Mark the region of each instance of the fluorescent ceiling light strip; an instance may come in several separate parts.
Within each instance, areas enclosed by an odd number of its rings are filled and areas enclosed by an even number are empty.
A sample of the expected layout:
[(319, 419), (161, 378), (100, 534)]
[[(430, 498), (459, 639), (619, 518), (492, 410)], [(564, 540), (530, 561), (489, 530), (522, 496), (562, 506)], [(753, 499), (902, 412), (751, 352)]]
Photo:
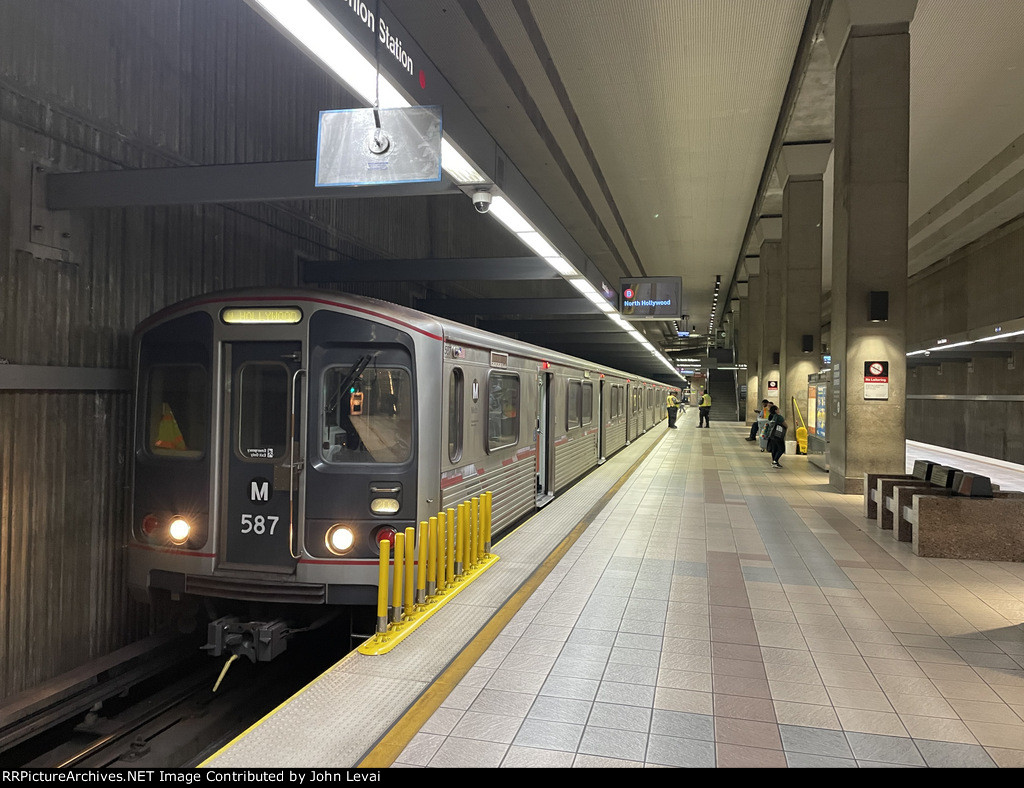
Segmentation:
[(521, 232), (517, 233), (518, 237), (531, 249), (539, 256), (546, 258), (559, 256), (558, 251), (538, 232), (532, 230), (527, 232)]
[(982, 342), (987, 342), (1009, 337), (1024, 335), (1024, 330), (1004, 333), (999, 333), (991, 336), (982, 338), (975, 341)]
[(570, 277), (579, 276), (579, 272), (560, 255), (555, 257), (549, 257), (545, 258), (546, 262), (557, 272), (564, 277)]
[(571, 278), (566, 280), (576, 288), (576, 289), (585, 295), (589, 295), (591, 293), (597, 293), (597, 291), (591, 283), (584, 278), (580, 277), (578, 278)]
[[(342, 35), (330, 19), (304, 0), (253, 0), (285, 30), (353, 92), (369, 106), (373, 106), (379, 98), (380, 106), (390, 108), (406, 108), (412, 105), (390, 81), (384, 72), (378, 73), (376, 66)], [(479, 171), (446, 139), (442, 139), (442, 168), (458, 183), (478, 183), (486, 181)]]
[[(272, 18), (347, 86), (368, 104), (372, 105), (376, 99), (377, 85), (377, 71), (374, 65), (338, 31), (331, 19), (321, 13), (308, 2), (297, 0), (255, 0)], [(408, 107), (410, 103), (382, 76), (380, 83), (381, 97), (389, 106)]]
[(489, 213), (513, 233), (521, 233), (528, 232), (533, 229), (529, 222), (523, 217), (514, 205), (501, 195), (494, 195), (492, 199)]
[(601, 304), (606, 302), (603, 296), (595, 290), (592, 292), (587, 292), (583, 294), (592, 302), (597, 305), (601, 305)]
[(484, 177), (454, 146), (448, 139), (442, 138), (441, 146), (442, 150), (442, 168), (457, 182), (462, 184), (481, 183), (487, 182)]

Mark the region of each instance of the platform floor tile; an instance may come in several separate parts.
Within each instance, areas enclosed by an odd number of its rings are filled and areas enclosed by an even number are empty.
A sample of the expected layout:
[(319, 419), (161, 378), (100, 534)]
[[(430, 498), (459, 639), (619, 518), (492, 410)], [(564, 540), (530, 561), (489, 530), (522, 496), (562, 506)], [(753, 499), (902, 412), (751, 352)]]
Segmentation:
[[(712, 422), (712, 429), (669, 432), (599, 513), (529, 600), (398, 757), (395, 766), (622, 767), (975, 768), (1024, 766), (1024, 567), (1018, 564), (920, 558), (861, 516), (861, 497), (840, 495), (829, 488), (827, 475), (801, 457), (785, 456), (782, 469), (771, 469), (768, 457), (745, 441), (745, 426)], [(516, 548), (531, 561), (558, 542), (536, 532)], [(578, 517), (586, 503), (577, 490), (558, 500)]]

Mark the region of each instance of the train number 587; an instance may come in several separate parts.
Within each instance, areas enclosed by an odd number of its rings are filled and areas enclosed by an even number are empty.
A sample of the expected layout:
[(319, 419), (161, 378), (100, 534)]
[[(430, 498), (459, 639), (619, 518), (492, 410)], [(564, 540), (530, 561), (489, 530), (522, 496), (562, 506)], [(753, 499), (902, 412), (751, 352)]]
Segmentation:
[(273, 535), (276, 526), (280, 518), (276, 516), (253, 515), (249, 514), (241, 514), (242, 534), (253, 533), (257, 535), (262, 535), (266, 533)]

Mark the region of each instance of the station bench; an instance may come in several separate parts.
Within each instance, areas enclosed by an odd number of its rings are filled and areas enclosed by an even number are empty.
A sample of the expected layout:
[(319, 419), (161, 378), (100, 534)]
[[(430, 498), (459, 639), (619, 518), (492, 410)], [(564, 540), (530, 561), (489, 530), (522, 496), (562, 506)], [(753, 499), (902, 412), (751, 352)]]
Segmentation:
[[(911, 488), (898, 494), (899, 516), (896, 531), (909, 530), (914, 553), (918, 556), (978, 560), (1024, 561), (1024, 492), (994, 490), (988, 477), (967, 473), (959, 473), (955, 487), (945, 494)], [(903, 494), (911, 496), (909, 503), (902, 503)]]
[(914, 464), (912, 474), (864, 473), (864, 517), (878, 521), (881, 525), (880, 512), (884, 510), (885, 495), (891, 488), (891, 484), (883, 495), (881, 483), (886, 481), (918, 482), (927, 486), (932, 469), (937, 463), (926, 460), (917, 460)]
[[(983, 479), (991, 494), (991, 484), (988, 478), (966, 473), (958, 469), (937, 465), (929, 473), (929, 482), (926, 486), (900, 483), (889, 485), (882, 509), (891, 534), (896, 541), (912, 542), (912, 526), (902, 515), (904, 509), (911, 505), (915, 494), (922, 496), (950, 496), (958, 494), (964, 477)], [(981, 497), (983, 493), (982, 481), (975, 482), (970, 482), (975, 492), (974, 497)]]

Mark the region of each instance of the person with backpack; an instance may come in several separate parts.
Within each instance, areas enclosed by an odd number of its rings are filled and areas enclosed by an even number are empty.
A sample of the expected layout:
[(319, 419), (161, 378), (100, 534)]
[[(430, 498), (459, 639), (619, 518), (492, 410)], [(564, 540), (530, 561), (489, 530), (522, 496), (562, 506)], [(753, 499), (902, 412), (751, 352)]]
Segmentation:
[(775, 468), (781, 468), (780, 458), (785, 452), (785, 438), (788, 427), (785, 419), (776, 405), (770, 405), (769, 416), (764, 428), (764, 435), (767, 440), (767, 448), (771, 452), (772, 460), (771, 466)]

